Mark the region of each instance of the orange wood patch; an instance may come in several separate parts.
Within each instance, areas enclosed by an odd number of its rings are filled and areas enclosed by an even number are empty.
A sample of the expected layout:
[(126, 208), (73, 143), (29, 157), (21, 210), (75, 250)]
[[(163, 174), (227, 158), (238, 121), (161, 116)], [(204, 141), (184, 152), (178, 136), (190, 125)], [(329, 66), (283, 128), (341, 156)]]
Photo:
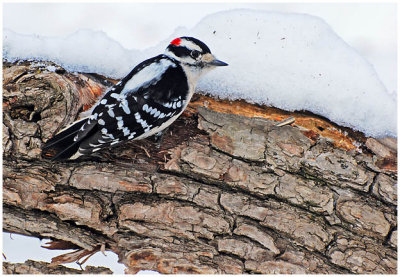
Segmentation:
[(328, 122), (320, 118), (309, 116), (296, 112), (289, 112), (274, 108), (256, 105), (248, 103), (242, 100), (235, 100), (235, 101), (216, 99), (202, 95), (197, 95), (198, 97), (188, 105), (188, 111), (191, 113), (197, 113), (197, 107), (201, 106), (217, 112), (234, 114), (249, 117), (258, 117), (276, 121), (281, 121), (293, 116), (296, 122), (292, 124), (298, 126), (305, 128), (304, 134), (312, 140), (315, 141), (320, 136), (322, 136), (331, 139), (333, 144), (337, 147), (347, 150), (351, 150), (357, 148), (354, 144), (355, 140), (347, 135), (331, 123)]

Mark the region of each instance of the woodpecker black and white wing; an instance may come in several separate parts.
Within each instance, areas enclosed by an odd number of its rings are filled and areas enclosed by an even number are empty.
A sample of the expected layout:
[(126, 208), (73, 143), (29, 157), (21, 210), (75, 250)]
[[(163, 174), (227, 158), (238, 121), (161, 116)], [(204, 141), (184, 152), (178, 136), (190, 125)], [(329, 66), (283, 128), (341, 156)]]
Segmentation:
[[(73, 159), (85, 154), (90, 154), (102, 148), (117, 145), (127, 140), (145, 138), (165, 129), (180, 115), (186, 105), (186, 99), (189, 90), (185, 73), (180, 65), (173, 60), (163, 55), (161, 55), (145, 61), (136, 67), (123, 79), (116, 85), (110, 89), (96, 105), (91, 114), (78, 128), (74, 127), (72, 140), (71, 133), (66, 130), (62, 134), (69, 136), (68, 145), (63, 145), (64, 153), (58, 149), (57, 157), (64, 158), (69, 155)], [(59, 146), (56, 141), (64, 141), (57, 135), (52, 139), (53, 147)], [(71, 150), (76, 152), (70, 154)]]

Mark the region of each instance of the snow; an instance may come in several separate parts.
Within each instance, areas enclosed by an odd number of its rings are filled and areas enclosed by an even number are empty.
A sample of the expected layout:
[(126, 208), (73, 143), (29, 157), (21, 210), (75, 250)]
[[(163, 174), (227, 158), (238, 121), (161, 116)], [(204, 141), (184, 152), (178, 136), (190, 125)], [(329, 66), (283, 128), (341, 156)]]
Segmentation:
[(180, 27), (166, 39), (155, 46), (142, 50), (128, 50), (101, 31), (80, 30), (66, 37), (49, 37), (19, 34), (7, 29), (3, 32), (3, 56), (12, 62), (20, 58), (53, 61), (71, 71), (93, 72), (116, 78), (122, 78), (132, 67), (145, 59), (162, 53), (171, 39), (183, 35), (196, 37), (206, 43), (218, 58), (228, 63), (228, 67), (220, 68), (208, 74), (199, 82), (197, 89), (221, 98), (234, 99), (244, 99), (250, 102), (268, 105), (291, 111), (296, 110), (307, 110), (328, 118), (338, 124), (350, 127), (375, 137), (388, 136), (397, 136), (396, 127), (396, 100), (394, 95), (389, 94), (377, 75), (372, 65), (356, 51), (343, 41), (322, 19), (304, 14), (284, 13), (249, 10), (231, 10), (208, 15), (191, 29)]
[(35, 59), (55, 62), (70, 71), (89, 72), (94, 72), (112, 77), (123, 77), (130, 69), (136, 61), (130, 59), (132, 56), (130, 52), (122, 47), (119, 43), (108, 37), (107, 34), (101, 31), (95, 31), (84, 29), (78, 31), (66, 37), (46, 37), (35, 35), (26, 35), (18, 34), (6, 28), (3, 33), (3, 56), (9, 60), (14, 61), (20, 59)]

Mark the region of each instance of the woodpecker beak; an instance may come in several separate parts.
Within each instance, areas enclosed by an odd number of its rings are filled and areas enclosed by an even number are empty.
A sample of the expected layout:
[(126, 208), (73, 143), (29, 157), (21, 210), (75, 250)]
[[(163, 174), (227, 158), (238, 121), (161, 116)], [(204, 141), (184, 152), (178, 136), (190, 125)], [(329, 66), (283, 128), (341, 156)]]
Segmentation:
[(210, 53), (206, 53), (208, 54), (203, 55), (202, 60), (201, 60), (204, 65), (209, 66), (227, 66), (228, 64), (219, 60), (215, 58), (215, 56)]
[(217, 59), (212, 60), (210, 63), (209, 61), (209, 65), (216, 66), (228, 66), (228, 64), (224, 62)]

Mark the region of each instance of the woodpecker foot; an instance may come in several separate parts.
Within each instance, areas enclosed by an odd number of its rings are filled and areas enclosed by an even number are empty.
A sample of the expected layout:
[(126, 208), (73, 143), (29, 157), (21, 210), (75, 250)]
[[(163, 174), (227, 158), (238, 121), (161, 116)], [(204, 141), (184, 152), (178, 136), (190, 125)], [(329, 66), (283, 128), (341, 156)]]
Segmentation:
[(163, 139), (165, 133), (168, 128), (164, 129), (164, 130), (159, 132), (152, 136), (152, 140), (156, 143), (155, 147), (158, 149), (160, 148), (162, 143)]

